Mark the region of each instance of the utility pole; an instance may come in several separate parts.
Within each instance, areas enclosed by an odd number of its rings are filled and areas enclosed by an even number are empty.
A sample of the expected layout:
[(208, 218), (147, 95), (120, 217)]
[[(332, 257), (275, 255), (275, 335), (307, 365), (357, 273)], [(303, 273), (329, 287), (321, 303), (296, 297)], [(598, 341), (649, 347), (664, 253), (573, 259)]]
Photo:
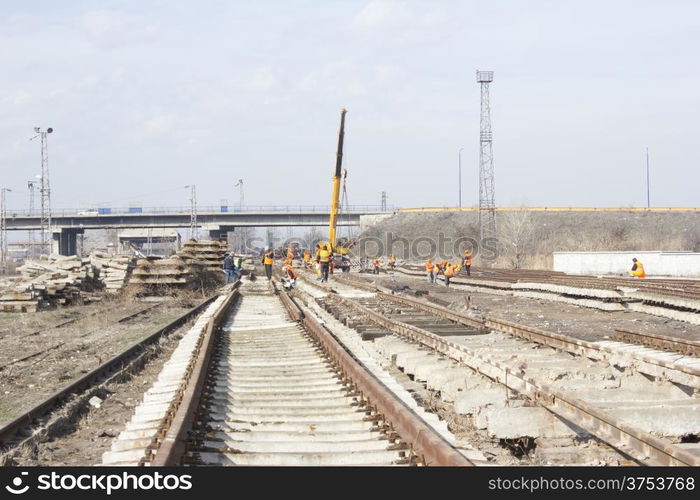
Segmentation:
[(464, 149), (465, 148), (460, 148), (459, 151), (458, 155), (459, 173), (459, 207), (461, 210), (462, 204), (462, 179), (461, 158), (461, 154)]
[(240, 187), (239, 202), (239, 211), (243, 211), (244, 201), (243, 179), (239, 179), (237, 183), (236, 183), (234, 187)]
[(480, 153), (479, 184), (479, 220), (481, 239), (496, 238), (495, 201), (495, 185), (492, 148), (492, 136), (490, 112), (489, 84), (493, 81), (493, 71), (482, 71), (476, 70), (477, 81), (480, 85), (481, 94), (480, 107)]
[(8, 270), (7, 266), (8, 250), (7, 228), (6, 217), (7, 219), (6, 202), (6, 193), (12, 191), (11, 189), (3, 187), (0, 190), (0, 273), (4, 274)]
[(37, 135), (31, 138), (30, 141), (40, 136), (41, 146), (41, 168), (40, 183), (41, 205), (41, 242), (42, 254), (46, 253), (47, 255), (50, 253), (52, 233), (51, 232), (51, 205), (48, 157), (47, 135), (53, 132), (51, 126), (44, 131), (39, 127), (35, 127), (34, 130)]
[(386, 191), (382, 191), (381, 194), (381, 211), (385, 212), (387, 209), (387, 195)]
[[(33, 217), (34, 213), (36, 181), (30, 180), (26, 182), (29, 190), (29, 211), (28, 215)], [(28, 243), (27, 258), (33, 258), (35, 255), (34, 247), (35, 243), (35, 235), (33, 230), (29, 230), (27, 235), (28, 239)]]
[(189, 200), (191, 205), (190, 220), (190, 239), (198, 240), (197, 219), (197, 209), (196, 190), (196, 186), (193, 184), (184, 186), (186, 188), (190, 188), (190, 196)]
[(649, 157), (649, 150), (647, 146), (646, 151), (646, 169), (647, 191), (647, 208), (650, 208), (650, 178)]

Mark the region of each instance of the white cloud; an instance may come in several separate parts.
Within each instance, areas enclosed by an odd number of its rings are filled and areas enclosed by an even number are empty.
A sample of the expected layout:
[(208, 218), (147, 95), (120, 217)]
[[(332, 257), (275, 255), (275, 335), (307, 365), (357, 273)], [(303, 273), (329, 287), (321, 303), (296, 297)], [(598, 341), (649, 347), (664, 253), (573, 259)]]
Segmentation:
[(152, 41), (156, 39), (158, 32), (158, 24), (150, 21), (141, 16), (124, 12), (107, 10), (98, 10), (83, 14), (80, 18), (80, 24), (92, 42), (99, 47), (105, 49), (110, 49), (135, 44)]

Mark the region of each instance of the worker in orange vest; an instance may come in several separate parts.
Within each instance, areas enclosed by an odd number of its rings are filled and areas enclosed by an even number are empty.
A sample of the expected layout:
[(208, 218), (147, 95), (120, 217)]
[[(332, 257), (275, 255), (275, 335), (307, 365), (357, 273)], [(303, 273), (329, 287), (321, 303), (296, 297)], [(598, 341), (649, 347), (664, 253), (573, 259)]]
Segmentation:
[(264, 266), (266, 276), (269, 281), (272, 277), (272, 267), (274, 263), (274, 251), (268, 246), (266, 246), (262, 259), (262, 262)]
[(455, 268), (452, 264), (447, 264), (444, 271), (444, 276), (445, 286), (449, 287), (450, 281), (451, 278), (454, 277), (455, 273)]
[(296, 254), (294, 247), (290, 244), (287, 249), (287, 259), (291, 262), (295, 258)]
[(470, 251), (465, 249), (464, 254), (462, 261), (462, 266), (466, 269), (467, 273), (467, 276), (471, 276), (470, 269), (471, 269), (472, 261), (472, 255)]
[(640, 279), (644, 279), (646, 275), (645, 272), (644, 268), (642, 263), (635, 258), (633, 258), (633, 265), (629, 273), (633, 276)]
[(329, 271), (331, 259), (331, 253), (326, 244), (321, 244), (318, 254), (318, 260), (320, 265), (321, 275), (321, 282), (327, 282), (328, 280)]
[(396, 262), (396, 258), (394, 254), (392, 253), (391, 253), (388, 258), (388, 264), (390, 269), (393, 270), (394, 270)]
[(375, 258), (373, 262), (373, 274), (379, 274), (380, 266), (381, 266), (381, 262), (379, 258)]
[(303, 256), (304, 266), (306, 269), (310, 268), (311, 264), (311, 254), (308, 250), (304, 250)]
[(283, 266), (284, 275), (282, 279), (283, 286), (288, 289), (292, 290), (295, 286), (297, 278), (297, 274), (294, 270), (292, 264), (287, 264)]
[(437, 267), (433, 264), (431, 259), (428, 259), (425, 264), (425, 269), (427, 274), (428, 280), (431, 284), (435, 282), (435, 277), (434, 268)]

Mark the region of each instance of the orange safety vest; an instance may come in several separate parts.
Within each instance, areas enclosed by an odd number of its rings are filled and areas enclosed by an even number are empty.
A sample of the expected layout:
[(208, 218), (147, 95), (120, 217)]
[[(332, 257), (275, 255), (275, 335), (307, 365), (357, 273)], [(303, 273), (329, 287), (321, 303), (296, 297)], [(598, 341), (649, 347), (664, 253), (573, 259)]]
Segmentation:
[(465, 252), (465, 265), (467, 266), (471, 266), (472, 262), (472, 258), (471, 254), (466, 254)]
[(434, 266), (432, 262), (431, 261), (427, 261), (425, 264), (425, 268), (426, 272), (432, 272)]
[(326, 263), (330, 262), (330, 253), (329, 251), (325, 249), (321, 249), (319, 252), (319, 261), (322, 263)]
[(390, 256), (388, 260), (389, 263), (394, 263), (396, 262), (396, 258), (393, 254), (391, 255)]
[(455, 270), (454, 266), (448, 265), (444, 272), (444, 275), (447, 277), (453, 277), (455, 273)]
[(311, 254), (307, 251), (305, 251), (304, 254), (304, 260), (305, 262), (309, 262), (311, 258)]
[(374, 267), (380, 267), (380, 263), (381, 264), (379, 259), (375, 259), (374, 262)]

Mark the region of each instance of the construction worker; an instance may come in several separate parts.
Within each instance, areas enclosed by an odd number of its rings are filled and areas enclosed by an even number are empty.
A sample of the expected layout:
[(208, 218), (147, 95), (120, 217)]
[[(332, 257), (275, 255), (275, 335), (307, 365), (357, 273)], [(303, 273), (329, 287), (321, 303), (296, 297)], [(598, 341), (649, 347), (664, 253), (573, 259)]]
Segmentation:
[(326, 244), (321, 244), (318, 254), (318, 259), (320, 266), (321, 282), (327, 282), (329, 273), (331, 258), (331, 253)]
[(271, 280), (272, 276), (272, 267), (274, 263), (274, 251), (268, 246), (266, 246), (262, 259), (263, 264), (265, 269), (265, 273), (268, 280)]
[(234, 264), (233, 268), (234, 274), (234, 280), (240, 279), (242, 275), (242, 269), (243, 259), (240, 255), (234, 259)]
[(308, 250), (304, 250), (303, 257), (304, 267), (308, 270), (311, 266), (311, 254)]
[(425, 270), (427, 274), (428, 280), (431, 284), (435, 282), (434, 265), (431, 259), (428, 259), (425, 264)]
[(394, 254), (392, 253), (391, 253), (388, 258), (388, 265), (391, 270), (394, 270), (396, 262), (396, 258)]
[(234, 265), (233, 260), (231, 253), (227, 253), (224, 259), (223, 264), (223, 270), (225, 274), (225, 284), (235, 281)]
[(450, 280), (455, 274), (455, 268), (456, 267), (451, 264), (447, 264), (444, 270), (444, 275), (445, 287), (449, 287)]
[(373, 274), (379, 275), (379, 269), (380, 271), (381, 262), (379, 258), (375, 258), (373, 262)]
[(282, 278), (282, 282), (284, 287), (291, 290), (291, 289), (295, 288), (297, 278), (297, 274), (290, 263), (283, 266), (284, 275)]
[(635, 258), (633, 258), (633, 265), (629, 273), (633, 276), (640, 279), (644, 279), (646, 275), (645, 272), (644, 268), (642, 263)]
[(287, 249), (287, 259), (291, 262), (295, 258), (296, 254), (294, 247), (290, 244)]
[(467, 276), (471, 276), (470, 271), (470, 270), (472, 263), (472, 255), (470, 251), (465, 249), (464, 254), (462, 261), (462, 266), (466, 269), (467, 273)]

